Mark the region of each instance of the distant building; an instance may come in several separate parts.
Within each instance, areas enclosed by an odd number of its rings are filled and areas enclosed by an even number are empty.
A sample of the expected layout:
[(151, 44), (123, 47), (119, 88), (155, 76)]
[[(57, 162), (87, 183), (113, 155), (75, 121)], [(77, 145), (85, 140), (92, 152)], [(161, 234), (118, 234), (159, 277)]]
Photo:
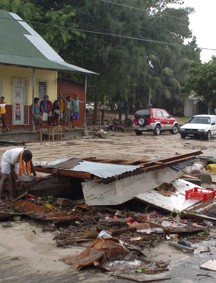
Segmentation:
[(194, 92), (191, 92), (190, 96), (187, 96), (189, 97), (185, 99), (184, 104), (184, 116), (186, 117), (190, 117), (196, 114), (214, 114), (214, 109), (210, 109), (209, 105), (204, 101), (202, 101), (202, 99), (196, 97)]
[(191, 93), (189, 97), (185, 99), (184, 104), (184, 116), (187, 117), (194, 116), (192, 115), (197, 114), (198, 110), (198, 100), (195, 96), (194, 93)]

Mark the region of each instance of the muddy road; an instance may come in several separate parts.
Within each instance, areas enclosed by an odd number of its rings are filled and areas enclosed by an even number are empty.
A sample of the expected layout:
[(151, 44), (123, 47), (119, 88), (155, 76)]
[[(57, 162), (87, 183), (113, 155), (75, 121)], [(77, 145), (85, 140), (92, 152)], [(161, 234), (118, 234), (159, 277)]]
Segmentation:
[[(210, 141), (190, 139), (181, 139), (179, 134), (176, 135), (165, 133), (159, 136), (155, 136), (151, 133), (145, 133), (141, 136), (137, 136), (132, 132), (126, 132), (122, 133), (109, 131), (106, 138), (99, 138), (96, 134), (81, 138), (79, 137), (74, 137), (69, 140), (61, 142), (56, 142), (30, 143), (25, 145), (33, 152), (33, 160), (45, 161), (49, 161), (64, 157), (79, 157), (77, 158), (94, 157), (112, 159), (125, 159), (129, 160), (144, 159), (153, 159), (164, 158), (195, 151), (201, 150), (205, 156), (216, 156), (216, 139), (212, 138)], [(0, 146), (0, 156), (7, 149), (15, 146)]]

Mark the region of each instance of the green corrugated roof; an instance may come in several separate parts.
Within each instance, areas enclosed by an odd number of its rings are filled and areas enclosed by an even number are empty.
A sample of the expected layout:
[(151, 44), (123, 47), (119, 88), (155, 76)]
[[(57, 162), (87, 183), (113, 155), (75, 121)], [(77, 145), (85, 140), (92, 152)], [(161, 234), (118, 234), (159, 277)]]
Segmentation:
[(37, 33), (26, 23), (17, 15), (6, 11), (0, 10), (0, 36), (1, 40), (0, 47), (0, 63), (5, 64), (46, 69), (50, 69), (54, 70), (65, 71), (77, 72), (87, 74), (96, 74), (96, 73), (80, 67), (67, 63), (46, 43), (38, 33)]

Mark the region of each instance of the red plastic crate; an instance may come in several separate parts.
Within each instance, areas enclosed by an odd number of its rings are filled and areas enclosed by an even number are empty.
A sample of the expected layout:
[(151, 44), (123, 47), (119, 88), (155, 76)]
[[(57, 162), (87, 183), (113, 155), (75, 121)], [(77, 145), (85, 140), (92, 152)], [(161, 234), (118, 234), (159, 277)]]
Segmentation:
[(195, 199), (203, 201), (206, 201), (214, 198), (215, 196), (215, 191), (213, 190), (201, 188), (195, 187), (191, 189), (185, 191), (185, 198), (188, 199)]

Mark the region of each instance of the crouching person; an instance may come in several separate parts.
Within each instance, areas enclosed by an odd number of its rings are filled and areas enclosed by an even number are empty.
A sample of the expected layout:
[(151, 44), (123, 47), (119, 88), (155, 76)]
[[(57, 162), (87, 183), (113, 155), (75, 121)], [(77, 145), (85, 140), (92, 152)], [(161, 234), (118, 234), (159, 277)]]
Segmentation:
[(32, 172), (35, 177), (36, 175), (32, 161), (32, 153), (30, 150), (23, 148), (13, 148), (13, 149), (6, 150), (2, 156), (2, 168), (1, 166), (2, 176), (0, 182), (0, 206), (2, 203), (2, 192), (6, 183), (9, 179), (10, 183), (9, 188), (9, 194), (10, 200), (14, 200), (14, 193), (16, 189), (16, 182), (18, 178), (25, 174), (30, 175)]

